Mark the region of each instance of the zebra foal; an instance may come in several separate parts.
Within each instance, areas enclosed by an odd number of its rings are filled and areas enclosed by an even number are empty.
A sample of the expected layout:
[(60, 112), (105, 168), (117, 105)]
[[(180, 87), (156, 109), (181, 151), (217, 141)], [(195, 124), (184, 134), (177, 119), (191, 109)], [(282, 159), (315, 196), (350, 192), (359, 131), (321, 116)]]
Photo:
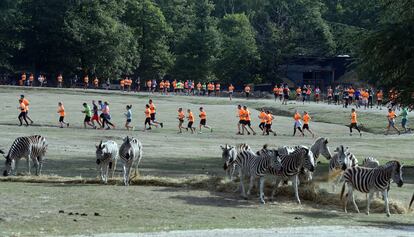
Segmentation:
[(344, 200), (344, 211), (347, 212), (347, 205), (348, 201), (352, 201), (353, 204), (356, 211), (359, 213), (359, 209), (355, 201), (353, 193), (354, 189), (364, 193), (368, 193), (367, 202), (367, 209), (366, 214), (369, 214), (370, 204), (372, 198), (375, 192), (379, 191), (383, 193), (386, 214), (389, 218), (390, 215), (388, 199), (388, 192), (390, 185), (392, 179), (399, 187), (403, 186), (402, 170), (402, 166), (399, 161), (393, 160), (395, 161), (390, 161), (383, 165), (376, 168), (354, 167), (349, 168), (345, 171), (343, 176), (344, 180), (340, 197), (343, 199), (343, 195), (345, 191), (345, 187), (348, 186), (348, 200)]
[(5, 169), (2, 176), (9, 176), (14, 170), (14, 175), (17, 175), (17, 171), (19, 160), (22, 158), (26, 158), (27, 164), (28, 173), (30, 176), (30, 159), (34, 164), (36, 170), (35, 175), (41, 175), (43, 164), (43, 160), (47, 150), (48, 146), (47, 140), (43, 136), (37, 135), (32, 135), (34, 136), (19, 137), (15, 139), (10, 148), (7, 155), (5, 157), (6, 160), (5, 165)]
[(142, 145), (140, 141), (135, 138), (127, 136), (128, 137), (124, 138), (123, 143), (119, 149), (119, 154), (120, 158), (123, 162), (123, 177), (124, 185), (128, 187), (130, 180), (130, 174), (131, 168), (135, 165), (136, 172), (138, 172), (138, 168), (140, 161), (142, 158)]
[(111, 177), (113, 177), (114, 172), (116, 168), (116, 165), (118, 157), (118, 146), (116, 142), (110, 140), (105, 142), (101, 141), (97, 146), (96, 144), (96, 161), (97, 167), (101, 181), (107, 184), (109, 171), (111, 170)]

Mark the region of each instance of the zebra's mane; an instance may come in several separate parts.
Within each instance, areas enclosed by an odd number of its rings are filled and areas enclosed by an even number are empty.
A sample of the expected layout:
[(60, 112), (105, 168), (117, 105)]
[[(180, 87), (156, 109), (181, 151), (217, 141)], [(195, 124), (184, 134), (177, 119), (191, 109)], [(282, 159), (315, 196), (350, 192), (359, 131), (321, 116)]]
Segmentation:
[(388, 161), (387, 163), (382, 166), (385, 169), (395, 166), (396, 166), (396, 169), (399, 173), (401, 170), (401, 168), (402, 166), (400, 162), (396, 160), (391, 160), (393, 161)]

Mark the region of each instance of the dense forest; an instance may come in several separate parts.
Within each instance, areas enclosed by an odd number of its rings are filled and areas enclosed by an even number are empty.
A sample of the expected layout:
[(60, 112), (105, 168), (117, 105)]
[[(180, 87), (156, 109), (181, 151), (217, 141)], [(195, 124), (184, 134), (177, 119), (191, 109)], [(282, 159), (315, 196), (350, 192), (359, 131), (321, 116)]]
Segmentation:
[(412, 0), (192, 0), (1, 0), (0, 5), (0, 73), (16, 73), (24, 71), (40, 72), (52, 74), (77, 75), (87, 74), (115, 80), (125, 75), (139, 76), (144, 79), (167, 77), (205, 81), (214, 80), (237, 83), (280, 81), (280, 65), (290, 58), (299, 56), (326, 57), (345, 54), (352, 56), (362, 78), (386, 86), (394, 86), (396, 80), (401, 80), (407, 86), (413, 89), (414, 8)]

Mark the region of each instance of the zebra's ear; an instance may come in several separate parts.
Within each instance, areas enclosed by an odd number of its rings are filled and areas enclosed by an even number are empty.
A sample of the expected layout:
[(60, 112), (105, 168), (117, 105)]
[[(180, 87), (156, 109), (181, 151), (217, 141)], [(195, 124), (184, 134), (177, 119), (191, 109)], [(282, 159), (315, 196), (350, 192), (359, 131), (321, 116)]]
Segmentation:
[(130, 139), (128, 135), (126, 138), (126, 142), (128, 142), (129, 144), (130, 140)]
[(324, 142), (326, 144), (328, 144), (328, 138), (326, 138)]
[[(223, 145), (220, 145), (220, 148), (223, 150), (225, 150), (225, 146), (224, 148)], [(226, 144), (226, 146), (227, 146), (227, 145)]]

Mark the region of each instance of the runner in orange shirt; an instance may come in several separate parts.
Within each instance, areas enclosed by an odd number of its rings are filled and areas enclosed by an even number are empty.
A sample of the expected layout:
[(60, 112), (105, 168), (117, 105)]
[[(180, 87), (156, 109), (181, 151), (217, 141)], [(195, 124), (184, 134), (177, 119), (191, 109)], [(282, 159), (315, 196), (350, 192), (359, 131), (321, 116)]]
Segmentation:
[(119, 82), (121, 92), (122, 91), (126, 90), (125, 89), (125, 80), (124, 79), (120, 79)]
[(258, 117), (260, 120), (259, 128), (263, 131), (263, 135), (264, 134), (266, 126), (267, 115), (264, 109), (265, 108), (261, 108), (260, 113)]
[(245, 127), (246, 122), (245, 121), (245, 112), (242, 106), (240, 105), (238, 105), (238, 113), (236, 117), (240, 118), (239, 119), (238, 126), (238, 131), (237, 135), (244, 135), (244, 132), (246, 128)]
[(199, 81), (196, 86), (197, 90), (197, 94), (199, 97), (202, 93), (201, 94), (202, 86), (202, 85)]
[(161, 94), (164, 94), (164, 89), (165, 85), (164, 80), (161, 80), (160, 84), (159, 82), (159, 89)]
[(307, 112), (305, 111), (304, 110), (303, 121), (304, 123), (302, 128), (303, 132), (306, 130), (311, 134), (314, 139), (314, 133), (310, 130), (309, 125), (309, 121), (310, 123), (311, 118)]
[(300, 119), (301, 121), (301, 116), (297, 110), (296, 109), (294, 116), (293, 115), (294, 121), (294, 129), (293, 136), (297, 135), (296, 134), (296, 132), (298, 129), (301, 133), (303, 137), (304, 135), (304, 134), (301, 128), (302, 126), (301, 122)]
[(250, 135), (249, 131), (249, 127), (252, 132), (254, 136), (255, 134), (256, 136), (256, 133), (252, 127), (251, 126), (251, 113), (248, 109), (247, 106), (243, 106), (243, 110), (245, 111), (245, 124), (246, 130), (248, 135)]
[(230, 83), (228, 90), (230, 102), (232, 100), (233, 92), (234, 94), (234, 89), (235, 89), (233, 85)]
[(20, 112), (18, 117), (20, 124), (19, 126), (22, 126), (22, 119), (26, 122), (26, 126), (29, 126), (29, 124), (26, 118), (26, 106), (21, 98), (20, 100), (19, 98), (19, 106), (18, 108)]
[(182, 133), (182, 129), (185, 128), (181, 125), (183, 125), (185, 116), (184, 112), (182, 108), (179, 108), (178, 111), (178, 115), (177, 119), (179, 120), (179, 125), (178, 123), (179, 132), (177, 133)]
[(264, 131), (263, 129), (263, 134), (261, 135), (270, 135), (268, 134), (273, 133), (274, 136), (277, 136), (276, 131), (275, 133), (272, 129), (272, 125), (274, 118), (274, 117), (270, 111), (266, 111), (266, 116), (267, 114), (266, 121), (266, 126)]
[(353, 107), (351, 110), (351, 117), (350, 132), (350, 136), (352, 136), (353, 128), (357, 129), (358, 133), (359, 131), (360, 136), (362, 136), (362, 134), (358, 126), (357, 115), (356, 111)]
[(379, 90), (376, 95), (377, 99), (377, 109), (380, 108), (378, 109), (382, 110), (383, 94), (383, 91), (381, 90)]
[[(147, 103), (145, 106), (145, 112), (144, 110), (145, 118), (144, 127), (144, 131), (147, 130), (151, 130), (151, 125), (152, 127), (151, 120), (151, 114), (150, 107)], [(148, 124), (148, 129), (146, 125)]]
[(277, 85), (275, 85), (273, 89), (273, 92), (274, 96), (276, 102), (277, 100), (277, 99), (279, 96), (279, 89)]
[(250, 95), (250, 91), (251, 89), (249, 85), (246, 85), (244, 89), (245, 95), (246, 95), (246, 99), (248, 99)]
[(220, 95), (221, 86), (220, 83), (216, 83), (215, 88), (216, 92), (215, 93), (216, 97), (219, 97)]
[(193, 135), (196, 130), (195, 126), (194, 128), (193, 125), (193, 124), (195, 120), (194, 116), (191, 110), (189, 109), (187, 110), (188, 116), (187, 115), (188, 123), (186, 130), (188, 131), (189, 128), (191, 132)]
[(24, 95), (21, 95), (20, 98), (21, 99), (25, 106), (26, 111), (25, 112), (25, 118), (29, 120), (30, 122), (30, 124), (33, 124), (34, 123), (32, 119), (30, 118), (28, 114), (29, 112), (29, 104), (30, 104), (28, 100), (26, 99)]
[(298, 87), (296, 90), (296, 100), (299, 101), (300, 101), (301, 97), (300, 98), (302, 91), (301, 87)]
[(170, 84), (169, 80), (165, 80), (164, 87), (164, 92), (167, 96), (169, 94), (170, 88)]
[(387, 129), (385, 133), (385, 135), (388, 135), (389, 132), (391, 127), (395, 129), (398, 133), (398, 135), (400, 135), (400, 131), (399, 130), (395, 125), (395, 119), (397, 116), (393, 110), (393, 109), (389, 108), (391, 109), (388, 109), (388, 113), (387, 117), (388, 121)]
[(163, 128), (163, 124), (162, 122), (158, 122), (155, 117), (156, 115), (156, 107), (151, 98), (149, 101), (151, 120), (152, 124), (154, 124), (157, 128), (159, 124), (160, 125), (162, 129)]
[(63, 128), (63, 125), (66, 125), (66, 127), (69, 127), (69, 123), (64, 122), (64, 119), (66, 115), (65, 109), (62, 102), (58, 102), (58, 109), (57, 114), (58, 112), (60, 116), (59, 118), (60, 128)]
[(209, 129), (210, 129), (210, 132), (213, 132), (213, 128), (211, 128), (211, 127), (207, 125), (206, 118), (207, 120), (207, 115), (203, 108), (204, 107), (200, 107), (199, 109), (200, 113), (199, 115), (200, 119), (199, 130), (200, 135), (202, 133), (201, 130), (202, 127)]
[(98, 89), (99, 85), (99, 81), (97, 77), (95, 76), (94, 80), (93, 81), (93, 82), (95, 89)]

